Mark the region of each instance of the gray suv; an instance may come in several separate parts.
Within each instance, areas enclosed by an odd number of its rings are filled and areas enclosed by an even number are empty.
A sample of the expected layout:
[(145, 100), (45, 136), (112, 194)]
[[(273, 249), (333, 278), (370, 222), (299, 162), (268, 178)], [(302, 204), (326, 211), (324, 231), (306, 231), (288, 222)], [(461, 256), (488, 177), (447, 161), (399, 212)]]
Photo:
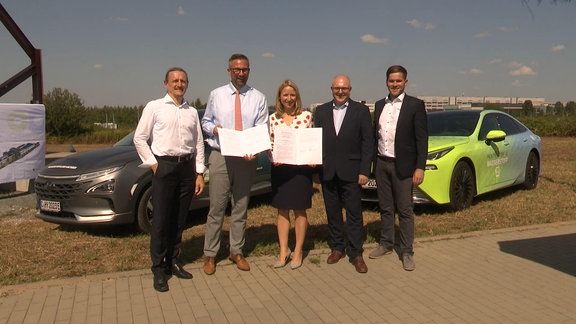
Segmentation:
[[(138, 168), (141, 162), (133, 144), (133, 131), (111, 147), (92, 151), (77, 153), (52, 162), (41, 171), (35, 180), (34, 187), (37, 198), (38, 218), (51, 223), (75, 225), (82, 226), (135, 224), (142, 232), (149, 232), (152, 220), (151, 186), (152, 172), (147, 168)], [(258, 168), (252, 187), (252, 195), (264, 194), (271, 191), (270, 174), (270, 162), (267, 154), (263, 153), (258, 155)], [(209, 206), (208, 188), (209, 172), (205, 174), (206, 186), (202, 195), (193, 199), (190, 209), (201, 209)], [(210, 146), (206, 145), (206, 161), (210, 151)], [(199, 110), (199, 115), (203, 116), (203, 111)]]

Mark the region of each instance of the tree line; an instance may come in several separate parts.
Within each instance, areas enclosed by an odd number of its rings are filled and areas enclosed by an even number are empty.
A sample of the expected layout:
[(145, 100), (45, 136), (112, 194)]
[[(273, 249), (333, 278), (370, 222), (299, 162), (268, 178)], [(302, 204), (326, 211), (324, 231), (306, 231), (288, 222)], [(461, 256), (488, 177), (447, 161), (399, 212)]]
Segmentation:
[[(531, 100), (527, 100), (521, 105), (522, 110), (513, 113), (516, 117), (529, 116), (543, 115), (554, 116), (566, 116), (564, 117), (576, 116), (576, 103), (573, 101), (567, 102), (565, 106), (562, 102), (558, 101), (554, 104), (549, 104), (543, 107), (536, 108)], [(486, 105), (485, 104), (484, 109), (500, 110), (503, 111), (510, 112), (503, 104), (490, 103)]]
[[(81, 99), (77, 94), (61, 88), (55, 88), (45, 95), (44, 102), (46, 109), (46, 134), (48, 142), (58, 142), (72, 139), (79, 143), (114, 143), (136, 127), (144, 106), (120, 106), (86, 107)], [(565, 105), (561, 102), (541, 108), (536, 109), (531, 100), (526, 100), (522, 105), (522, 110), (511, 111), (498, 104), (487, 104), (483, 109), (503, 110), (512, 114), (541, 136), (576, 136), (576, 103), (572, 100)], [(197, 108), (201, 109), (207, 106), (198, 98), (191, 104)], [(117, 129), (108, 129), (96, 124), (112, 123), (117, 125)]]
[[(135, 128), (142, 113), (144, 105), (132, 106), (107, 106), (99, 107), (85, 106), (83, 101), (77, 94), (61, 88), (55, 88), (44, 95), (44, 103), (46, 110), (46, 133), (48, 138), (67, 138), (79, 136), (95, 132), (104, 128), (104, 124), (108, 123), (116, 125), (117, 129), (124, 130), (131, 130)], [(197, 108), (201, 109), (207, 106), (198, 98), (191, 104)]]

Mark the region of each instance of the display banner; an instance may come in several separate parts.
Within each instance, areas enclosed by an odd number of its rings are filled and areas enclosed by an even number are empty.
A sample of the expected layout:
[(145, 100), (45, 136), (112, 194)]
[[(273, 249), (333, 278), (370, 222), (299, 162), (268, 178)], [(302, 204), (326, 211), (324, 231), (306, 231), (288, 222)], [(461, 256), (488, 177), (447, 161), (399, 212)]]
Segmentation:
[(19, 180), (31, 179), (35, 178), (40, 170), (44, 167), (45, 161), (45, 109), (44, 105), (36, 104), (0, 104), (0, 183), (15, 182)]

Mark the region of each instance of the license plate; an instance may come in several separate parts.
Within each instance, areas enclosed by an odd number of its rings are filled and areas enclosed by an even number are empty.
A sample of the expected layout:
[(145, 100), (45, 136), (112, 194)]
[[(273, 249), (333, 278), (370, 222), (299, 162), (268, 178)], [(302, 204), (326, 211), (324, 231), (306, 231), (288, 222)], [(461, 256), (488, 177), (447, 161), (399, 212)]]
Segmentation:
[(52, 201), (44, 200), (40, 200), (40, 209), (44, 211), (56, 212), (60, 212), (61, 210), (60, 202), (58, 201)]
[(367, 183), (363, 185), (362, 186), (363, 189), (375, 189), (377, 188), (376, 181), (375, 179), (369, 179)]

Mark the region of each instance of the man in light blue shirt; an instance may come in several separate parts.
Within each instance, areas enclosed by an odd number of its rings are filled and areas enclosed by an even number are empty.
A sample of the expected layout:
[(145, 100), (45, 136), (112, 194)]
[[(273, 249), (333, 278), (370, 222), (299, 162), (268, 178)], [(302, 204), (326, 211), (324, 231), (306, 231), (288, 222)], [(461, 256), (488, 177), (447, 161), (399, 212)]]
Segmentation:
[[(204, 131), (209, 137), (207, 141), (212, 148), (209, 158), (209, 172), (210, 184), (209, 188), (210, 204), (206, 227), (204, 250), (204, 272), (209, 275), (215, 273), (215, 258), (220, 248), (221, 231), (228, 200), (232, 202), (229, 240), (230, 244), (230, 260), (235, 263), (240, 270), (249, 271), (250, 266), (243, 256), (242, 250), (245, 242), (245, 231), (251, 184), (256, 171), (257, 163), (256, 156), (249, 155), (242, 157), (222, 156), (218, 136), (218, 128), (243, 130), (267, 123), (268, 117), (267, 102), (265, 96), (259, 91), (247, 85), (250, 71), (248, 58), (243, 54), (233, 54), (229, 60), (227, 72), (231, 79), (230, 83), (213, 90), (209, 96), (206, 110), (201, 122)], [(241, 107), (240, 111), (236, 112), (236, 105)]]

